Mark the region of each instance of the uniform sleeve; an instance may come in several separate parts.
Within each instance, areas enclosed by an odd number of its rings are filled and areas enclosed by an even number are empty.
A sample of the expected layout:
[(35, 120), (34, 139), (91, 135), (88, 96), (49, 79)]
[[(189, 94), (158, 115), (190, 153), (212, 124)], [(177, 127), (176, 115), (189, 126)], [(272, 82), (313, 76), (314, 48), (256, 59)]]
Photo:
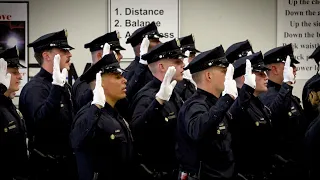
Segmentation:
[(165, 105), (161, 105), (155, 98), (153, 98), (146, 96), (141, 97), (136, 104), (134, 111), (133, 110), (132, 120), (130, 124), (132, 128), (133, 131), (139, 131), (139, 130), (144, 128), (145, 125), (149, 125), (148, 126), (158, 123), (156, 121), (161, 118), (156, 118), (158, 117), (162, 117), (161, 111), (164, 106)]
[(241, 117), (246, 111), (250, 103), (251, 98), (253, 97), (254, 89), (251, 87), (245, 84), (244, 84), (240, 90), (239, 95), (236, 99), (235, 101), (229, 110), (229, 114), (231, 119), (233, 119), (233, 117)]
[(74, 120), (74, 124), (72, 130), (70, 134), (70, 138), (73, 150), (74, 149), (78, 149), (84, 145), (85, 145), (87, 139), (93, 135), (95, 128), (96, 123), (97, 124), (98, 119), (99, 119), (101, 114), (101, 110), (95, 105), (88, 105), (88, 107), (78, 112)]
[(186, 128), (187, 126), (187, 132), (190, 137), (194, 140), (199, 140), (206, 136), (208, 133), (213, 132), (213, 129), (219, 125), (223, 120), (227, 111), (230, 107), (234, 101), (229, 95), (225, 95), (219, 99), (215, 105), (211, 107), (208, 112), (206, 105), (205, 107), (205, 105), (198, 102), (194, 104), (193, 104), (188, 108), (186, 109), (184, 121), (185, 125)]
[(89, 102), (92, 101), (93, 97), (93, 95), (92, 91), (88, 86), (84, 85), (81, 84), (85, 82), (82, 82), (75, 84), (72, 87), (72, 96), (75, 107), (75, 114), (79, 110)]
[(278, 93), (270, 93), (265, 96), (261, 99), (264, 104), (269, 108), (271, 112), (273, 117), (279, 117), (279, 113), (280, 114), (287, 111), (288, 107), (290, 107), (291, 101), (290, 96), (291, 98), (293, 87), (285, 83), (283, 83)]
[(137, 63), (137, 65), (135, 69), (133, 70), (134, 72), (130, 75), (133, 77), (130, 77), (127, 83), (127, 99), (130, 101), (137, 92), (141, 89), (144, 84), (146, 74), (148, 67), (147, 65), (142, 65), (144, 64)]
[(32, 88), (32, 91), (26, 92), (26, 100), (25, 104), (24, 104), (27, 109), (27, 113), (30, 114), (33, 118), (35, 122), (44, 121), (47, 119), (52, 119), (51, 117), (57, 115), (55, 114), (59, 114), (61, 97), (64, 91), (64, 88), (56, 85), (52, 85), (51, 89), (49, 91), (43, 86), (37, 86)]

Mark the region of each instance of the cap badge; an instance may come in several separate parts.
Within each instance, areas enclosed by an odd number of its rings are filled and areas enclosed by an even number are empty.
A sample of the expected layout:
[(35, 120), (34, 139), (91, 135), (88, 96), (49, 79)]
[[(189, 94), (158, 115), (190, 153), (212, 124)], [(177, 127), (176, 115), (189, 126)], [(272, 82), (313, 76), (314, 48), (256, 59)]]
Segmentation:
[(64, 29), (65, 35), (67, 37), (68, 37), (68, 33), (66, 29)]

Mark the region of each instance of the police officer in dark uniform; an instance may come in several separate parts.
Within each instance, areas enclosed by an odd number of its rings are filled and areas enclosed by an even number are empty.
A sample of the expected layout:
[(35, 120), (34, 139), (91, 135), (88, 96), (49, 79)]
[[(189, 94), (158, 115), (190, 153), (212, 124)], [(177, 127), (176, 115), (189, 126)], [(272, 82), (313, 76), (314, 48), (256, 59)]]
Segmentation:
[(175, 135), (177, 115), (180, 108), (183, 102), (179, 95), (173, 90), (177, 82), (182, 80), (183, 70), (184, 65), (181, 58), (185, 57), (180, 48), (179, 39), (174, 39), (165, 43), (157, 45), (146, 54), (142, 55), (142, 59), (147, 61), (154, 78), (137, 93), (133, 99), (131, 106), (133, 110), (132, 120), (130, 124), (136, 144), (137, 149), (141, 159), (141, 165), (144, 169), (144, 174), (151, 177), (143, 177), (146, 179), (177, 179), (177, 164), (175, 156)]
[[(110, 47), (109, 49), (117, 54), (117, 55), (119, 62), (122, 58), (121, 50), (126, 50), (120, 44), (119, 39), (120, 37), (118, 32), (116, 31), (112, 31), (114, 32), (107, 33), (103, 35), (84, 45), (84, 48), (89, 48), (92, 56), (92, 64), (94, 64), (98, 62), (102, 57), (102, 50), (104, 46), (105, 43), (108, 43)], [(74, 112), (77, 113), (81, 108), (82, 107), (92, 100), (93, 96), (92, 91), (89, 84), (84, 81), (80, 81), (79, 77), (75, 82), (72, 87), (72, 94), (74, 106)]]
[[(177, 83), (176, 87), (175, 87), (177, 92), (184, 101), (191, 97), (192, 95), (196, 90), (196, 84), (193, 80), (189, 70), (185, 70), (183, 76), (183, 80)], [(196, 54), (197, 53), (201, 52), (195, 48), (195, 44), (193, 35), (192, 34), (181, 38), (179, 38), (181, 44), (181, 48), (186, 57), (184, 60), (185, 67), (193, 60)]]
[[(318, 115), (311, 123), (305, 135), (304, 144), (304, 150), (305, 164), (308, 169), (309, 175), (309, 179), (311, 180), (315, 180), (320, 179), (320, 174), (319, 170), (320, 166), (320, 152), (319, 154), (320, 148), (320, 116)], [(320, 108), (319, 103), (317, 109), (319, 112)], [(312, 86), (308, 86), (311, 87), (312, 89)]]
[(260, 96), (262, 102), (270, 109), (272, 113), (273, 127), (275, 131), (275, 135), (276, 141), (275, 150), (277, 154), (288, 162), (286, 165), (287, 168), (280, 177), (299, 177), (302, 169), (299, 165), (302, 159), (302, 141), (307, 125), (303, 110), (299, 103), (298, 98), (292, 95), (292, 84), (295, 83), (295, 77), (291, 63), (296, 64), (299, 62), (293, 58), (293, 49), (291, 44), (287, 44), (289, 45), (274, 48), (264, 54), (264, 63), (271, 69), (268, 73), (269, 80), (268, 83), (268, 91)]
[(22, 77), (19, 71), (19, 67), (26, 68), (26, 67), (19, 63), (19, 59), (18, 50), (14, 47), (4, 51), (0, 55), (0, 86), (2, 86), (0, 94), (0, 149), (1, 179), (6, 180), (20, 179), (22, 180), (28, 178), (28, 160), (26, 140), (26, 132), (25, 123), (23, 118), (19, 110), (15, 106), (12, 101), (15, 95), (15, 92), (19, 90), (20, 81)]
[(27, 132), (29, 140), (30, 159), (32, 162), (32, 172), (35, 179), (76, 179), (76, 170), (75, 163), (69, 141), (69, 136), (73, 115), (71, 95), (71, 86), (66, 83), (67, 70), (70, 66), (71, 50), (73, 49), (68, 43), (66, 30), (55, 32), (42, 36), (27, 46), (33, 47), (35, 54), (35, 58), (41, 67), (40, 72), (35, 75), (24, 87), (21, 92), (19, 102), (19, 108), (23, 115), (26, 121)]
[[(309, 57), (310, 59), (314, 59), (317, 65), (318, 69), (317, 73), (306, 82), (303, 88), (302, 96), (302, 100), (303, 106), (307, 120), (310, 122), (314, 120), (319, 114), (318, 107), (319, 100), (318, 98), (318, 94), (320, 94), (319, 90), (320, 88), (320, 84), (315, 83), (313, 86), (313, 88), (310, 88), (310, 84), (320, 79), (319, 69), (320, 55), (320, 46), (315, 49), (315, 50)], [(318, 92), (317, 90), (318, 88)]]
[(232, 136), (233, 151), (235, 156), (236, 167), (236, 171), (248, 179), (256, 180), (265, 179), (270, 179), (272, 165), (270, 160), (273, 155), (273, 133), (271, 121), (271, 112), (260, 100), (258, 96), (262, 93), (268, 91), (267, 87), (268, 77), (266, 73), (269, 69), (263, 64), (263, 56), (261, 52), (256, 52), (258, 53), (243, 57), (235, 61), (233, 65), (235, 69), (234, 74), (234, 78), (237, 84), (239, 95), (228, 112), (230, 125), (230, 129)]
[[(197, 91), (185, 102), (181, 108), (178, 116), (177, 131), (177, 139), (176, 152), (180, 165), (180, 172), (179, 179), (199, 179), (203, 180), (212, 179), (232, 179), (234, 176), (234, 162), (233, 153), (231, 149), (231, 135), (229, 131), (227, 119), (225, 117), (234, 100), (237, 96), (236, 82), (233, 79), (233, 67), (231, 63), (227, 69), (228, 64), (222, 45), (211, 50), (203, 52), (194, 58), (185, 69), (189, 69), (192, 75), (194, 80), (197, 84)], [(220, 96), (222, 92), (222, 98)]]
[[(134, 86), (136, 86), (135, 92), (132, 92), (133, 96), (145, 85), (150, 81), (153, 79), (152, 73), (150, 71), (145, 60), (141, 60), (141, 56), (144, 55), (140, 53), (141, 49), (142, 41), (144, 37), (148, 37), (149, 41), (149, 45), (148, 50), (152, 49), (152, 48), (161, 43), (159, 39), (163, 37), (158, 31), (157, 27), (154, 21), (149, 24), (134, 31), (131, 36), (127, 39), (126, 44), (130, 43), (133, 48), (135, 54), (135, 58), (126, 69), (127, 72), (124, 73), (124, 76), (130, 84), (131, 81), (139, 84)], [(134, 70), (139, 69), (138, 72)], [(138, 73), (137, 76), (133, 74)], [(149, 51), (147, 51), (143, 53), (147, 53)]]
[(238, 42), (231, 45), (226, 51), (226, 57), (230, 64), (231, 63), (232, 63), (238, 59), (242, 57), (248, 56), (248, 53), (253, 54), (254, 52), (252, 47), (248, 39), (244, 41)]
[(135, 178), (134, 174), (135, 170), (134, 162), (133, 139), (128, 124), (119, 114), (115, 108), (116, 101), (126, 97), (126, 80), (121, 74), (125, 71), (120, 68), (119, 64), (113, 53), (102, 56), (104, 57), (81, 76), (81, 80), (90, 81), (95, 81), (95, 88), (93, 91), (93, 101), (82, 108), (77, 114), (75, 118), (75, 125), (71, 133), (71, 139), (77, 158), (79, 176), (81, 180), (90, 180), (95, 179), (100, 180), (111, 179), (128, 179)]

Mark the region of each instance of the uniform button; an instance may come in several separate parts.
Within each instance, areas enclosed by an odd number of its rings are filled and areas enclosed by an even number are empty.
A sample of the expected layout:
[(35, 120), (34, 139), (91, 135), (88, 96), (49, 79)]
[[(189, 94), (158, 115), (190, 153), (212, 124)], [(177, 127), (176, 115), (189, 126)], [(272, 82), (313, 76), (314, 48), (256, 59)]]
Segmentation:
[(292, 116), (292, 113), (290, 112), (287, 113), (289, 114), (287, 115)]
[(165, 116), (165, 120), (167, 123), (169, 119), (166, 117)]
[(115, 139), (115, 135), (113, 134), (111, 134), (110, 137), (111, 140), (114, 140)]
[(259, 122), (255, 122), (255, 125), (258, 126), (259, 126)]

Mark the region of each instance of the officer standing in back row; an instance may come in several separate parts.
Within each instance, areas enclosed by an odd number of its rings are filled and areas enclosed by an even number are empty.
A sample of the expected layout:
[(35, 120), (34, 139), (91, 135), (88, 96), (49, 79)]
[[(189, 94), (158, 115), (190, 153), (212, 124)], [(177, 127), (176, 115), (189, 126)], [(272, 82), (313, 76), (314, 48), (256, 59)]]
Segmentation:
[[(122, 58), (121, 50), (126, 50), (120, 45), (119, 38), (119, 33), (116, 31), (112, 31), (114, 32), (107, 33), (99, 37), (84, 45), (84, 48), (89, 48), (92, 58), (92, 65), (98, 62), (102, 57), (103, 52), (102, 51), (104, 45), (106, 42), (110, 46), (110, 50), (115, 52), (117, 55), (119, 62)], [(74, 106), (74, 110), (75, 114), (85, 105), (90, 101), (92, 100), (93, 95), (90, 87), (89, 84), (84, 81), (80, 81), (81, 75), (75, 82), (72, 87), (72, 95)]]
[[(126, 69), (127, 72), (124, 72), (124, 76), (130, 84), (134, 83), (138, 84), (133, 86), (137, 87), (131, 91), (133, 92), (130, 92), (133, 96), (145, 85), (153, 79), (152, 73), (150, 71), (147, 65), (148, 64), (145, 60), (141, 60), (141, 56), (144, 55), (140, 53), (143, 39), (146, 37), (149, 39), (148, 48), (146, 52), (161, 43), (160, 38), (164, 37), (159, 33), (156, 25), (154, 21), (149, 24), (134, 31), (131, 36), (127, 39), (126, 44), (131, 44), (131, 47), (132, 45), (135, 56), (135, 58)], [(131, 99), (131, 97), (129, 97), (129, 102)], [(135, 73), (139, 73), (136, 76)], [(138, 69), (138, 71), (135, 70)]]
[(74, 159), (69, 141), (69, 135), (73, 116), (73, 112), (71, 96), (71, 86), (66, 82), (66, 78), (71, 62), (71, 55), (70, 50), (74, 49), (67, 43), (67, 30), (64, 30), (44, 35), (28, 45), (28, 47), (34, 47), (35, 58), (41, 67), (40, 71), (25, 85), (21, 92), (19, 102), (19, 108), (23, 115), (26, 121), (27, 131), (29, 142), (30, 158), (32, 165), (32, 170), (33, 178), (38, 180), (69, 179), (76, 179), (76, 168)]
[(271, 111), (276, 140), (275, 145), (276, 149), (275, 150), (277, 154), (287, 162), (286, 167), (283, 171), (278, 172), (280, 177), (293, 177), (302, 178), (302, 167), (300, 166), (302, 161), (302, 141), (308, 124), (307, 122), (302, 108), (297, 97), (292, 94), (293, 85), (295, 82), (294, 68), (290, 67), (294, 64), (300, 63), (293, 57), (293, 49), (291, 44), (287, 44), (289, 45), (273, 48), (264, 54), (264, 62), (270, 70), (267, 73), (269, 78), (268, 85), (268, 91), (260, 95), (261, 100)]
[[(184, 101), (186, 101), (189, 97), (193, 96), (192, 95), (196, 90), (196, 84), (193, 80), (189, 70), (185, 70), (183, 74), (183, 80), (177, 83), (176, 87), (175, 87), (177, 92)], [(179, 38), (181, 46), (182, 52), (185, 53), (186, 58), (183, 60), (185, 67), (193, 60), (196, 54), (197, 53), (201, 52), (195, 48), (195, 44), (193, 35), (192, 34), (181, 38)]]
[(19, 68), (25, 68), (19, 61), (18, 50), (14, 47), (4, 51), (0, 55), (0, 90), (1, 88), (0, 97), (0, 150), (1, 180), (9, 180), (18, 179), (24, 180), (28, 178), (28, 160), (26, 140), (26, 132), (25, 123), (23, 118), (20, 112), (16, 108), (12, 101), (15, 94), (19, 89), (20, 82), (22, 77), (19, 71)]

